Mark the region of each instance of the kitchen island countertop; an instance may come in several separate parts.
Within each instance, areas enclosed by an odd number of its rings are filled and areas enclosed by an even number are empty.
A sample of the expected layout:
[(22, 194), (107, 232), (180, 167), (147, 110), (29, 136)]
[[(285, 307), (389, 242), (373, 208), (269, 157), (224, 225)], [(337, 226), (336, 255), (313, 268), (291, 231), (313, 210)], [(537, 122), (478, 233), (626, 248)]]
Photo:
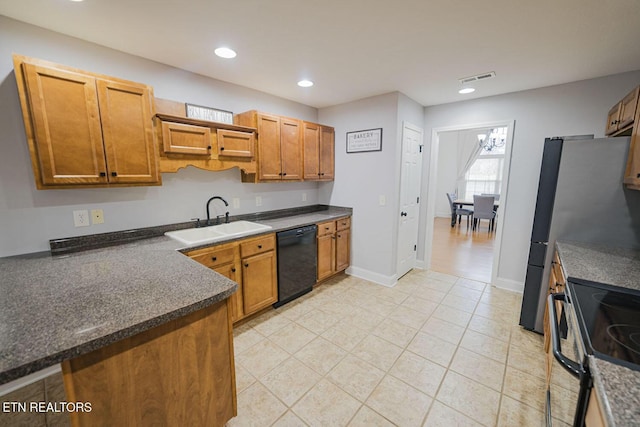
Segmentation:
[[(237, 284), (180, 253), (197, 247), (185, 248), (179, 243), (163, 236), (146, 239), (120, 245), (57, 256), (44, 252), (0, 258), (0, 374), (0, 385), (4, 383), (89, 352), (193, 312), (227, 298), (237, 290)], [(351, 209), (328, 210), (259, 221), (272, 227), (272, 232), (351, 215)]]
[[(562, 242), (556, 241), (556, 245), (567, 280), (577, 279), (640, 290), (640, 251), (629, 249), (615, 248), (571, 242)], [(640, 371), (628, 368), (590, 355), (588, 361), (594, 384), (607, 422), (609, 426), (626, 426), (637, 425), (640, 415)]]

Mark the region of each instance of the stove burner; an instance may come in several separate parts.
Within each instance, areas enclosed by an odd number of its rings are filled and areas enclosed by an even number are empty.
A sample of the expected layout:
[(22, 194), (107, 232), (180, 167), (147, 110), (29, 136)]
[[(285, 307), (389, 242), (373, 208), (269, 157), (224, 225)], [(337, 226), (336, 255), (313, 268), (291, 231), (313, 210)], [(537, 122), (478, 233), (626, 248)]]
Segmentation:
[(615, 324), (607, 327), (607, 333), (613, 340), (627, 349), (635, 353), (640, 354), (640, 327), (627, 324)]

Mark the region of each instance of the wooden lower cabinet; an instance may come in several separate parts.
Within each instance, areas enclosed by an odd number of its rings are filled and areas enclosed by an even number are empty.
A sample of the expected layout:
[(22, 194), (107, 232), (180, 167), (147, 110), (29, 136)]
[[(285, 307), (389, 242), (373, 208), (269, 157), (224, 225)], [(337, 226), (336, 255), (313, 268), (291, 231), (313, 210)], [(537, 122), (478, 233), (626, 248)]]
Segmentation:
[(221, 426), (237, 414), (232, 329), (227, 299), (210, 306), (92, 352), (62, 363), (67, 402), (91, 402), (91, 412), (74, 412), (70, 414), (72, 426), (136, 426), (159, 425), (190, 426)]
[(585, 419), (585, 427), (603, 427), (607, 425), (604, 415), (597, 397), (597, 392), (595, 388), (592, 388), (587, 408)]
[(189, 257), (238, 283), (238, 290), (230, 297), (231, 317), (233, 322), (240, 320), (269, 306), (277, 301), (277, 263), (275, 247), (276, 245), (275, 234), (256, 237), (196, 250), (186, 253)]
[(337, 273), (346, 269), (350, 264), (350, 218), (344, 218), (334, 221), (330, 221), (318, 224), (317, 247), (317, 280), (321, 281)]

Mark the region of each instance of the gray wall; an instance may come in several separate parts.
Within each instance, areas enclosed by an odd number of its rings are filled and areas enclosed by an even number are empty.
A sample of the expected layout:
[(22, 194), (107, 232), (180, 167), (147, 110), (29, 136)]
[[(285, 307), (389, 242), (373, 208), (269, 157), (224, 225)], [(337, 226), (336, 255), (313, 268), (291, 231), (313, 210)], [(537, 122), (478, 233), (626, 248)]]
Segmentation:
[[(244, 184), (240, 182), (240, 172), (236, 169), (220, 172), (203, 171), (190, 167), (171, 174), (163, 174), (163, 186), (157, 187), (51, 190), (36, 190), (28, 152), (13, 68), (12, 53), (40, 58), (94, 72), (146, 83), (154, 87), (155, 96), (238, 112), (254, 109), (314, 121), (318, 120), (317, 109), (242, 87), (211, 79), (56, 33), (0, 16), (0, 139), (0, 256), (48, 250), (48, 239), (104, 232), (186, 221), (193, 217), (203, 217), (205, 201), (212, 195), (220, 195), (228, 199), (240, 198), (240, 209), (231, 209), (231, 215), (327, 202), (318, 198), (318, 189), (327, 185), (310, 182), (274, 184)], [(72, 210), (103, 208), (105, 224), (79, 228), (73, 226)], [(255, 207), (255, 195), (262, 195), (262, 207)], [(302, 202), (303, 193), (307, 200)]]
[[(425, 125), (427, 129), (427, 148), (431, 147), (431, 129), (490, 122), (515, 120), (515, 127), (507, 199), (501, 203), (503, 227), (501, 250), (498, 262), (497, 285), (514, 289), (522, 289), (525, 275), (543, 144), (545, 137), (582, 134), (593, 134), (597, 137), (603, 135), (608, 110), (634, 87), (640, 83), (640, 70), (607, 77), (462, 102), (425, 107)], [(421, 235), (424, 241), (426, 222), (421, 227)], [(597, 170), (593, 170), (593, 179), (597, 181)], [(425, 167), (423, 176), (428, 177), (429, 171)]]

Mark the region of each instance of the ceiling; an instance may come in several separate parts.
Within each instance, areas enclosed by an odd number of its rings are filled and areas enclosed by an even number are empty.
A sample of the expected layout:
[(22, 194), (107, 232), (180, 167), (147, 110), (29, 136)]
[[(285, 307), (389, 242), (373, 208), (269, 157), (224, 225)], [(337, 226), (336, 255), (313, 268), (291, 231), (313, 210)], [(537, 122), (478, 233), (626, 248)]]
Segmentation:
[[(487, 0), (480, 2), (469, 0), (306, 0), (87, 0), (78, 3), (67, 0), (0, 0), (0, 14), (22, 21), (206, 76), (248, 87), (319, 108), (398, 90), (425, 106), (434, 105), (558, 84), (640, 69), (640, 0)], [(474, 94), (459, 95), (459, 78), (495, 70), (496, 78), (477, 82)], [(238, 56), (231, 61), (213, 56), (214, 48), (223, 45), (236, 49)], [(301, 89), (295, 83), (303, 78), (314, 80), (315, 86)]]

